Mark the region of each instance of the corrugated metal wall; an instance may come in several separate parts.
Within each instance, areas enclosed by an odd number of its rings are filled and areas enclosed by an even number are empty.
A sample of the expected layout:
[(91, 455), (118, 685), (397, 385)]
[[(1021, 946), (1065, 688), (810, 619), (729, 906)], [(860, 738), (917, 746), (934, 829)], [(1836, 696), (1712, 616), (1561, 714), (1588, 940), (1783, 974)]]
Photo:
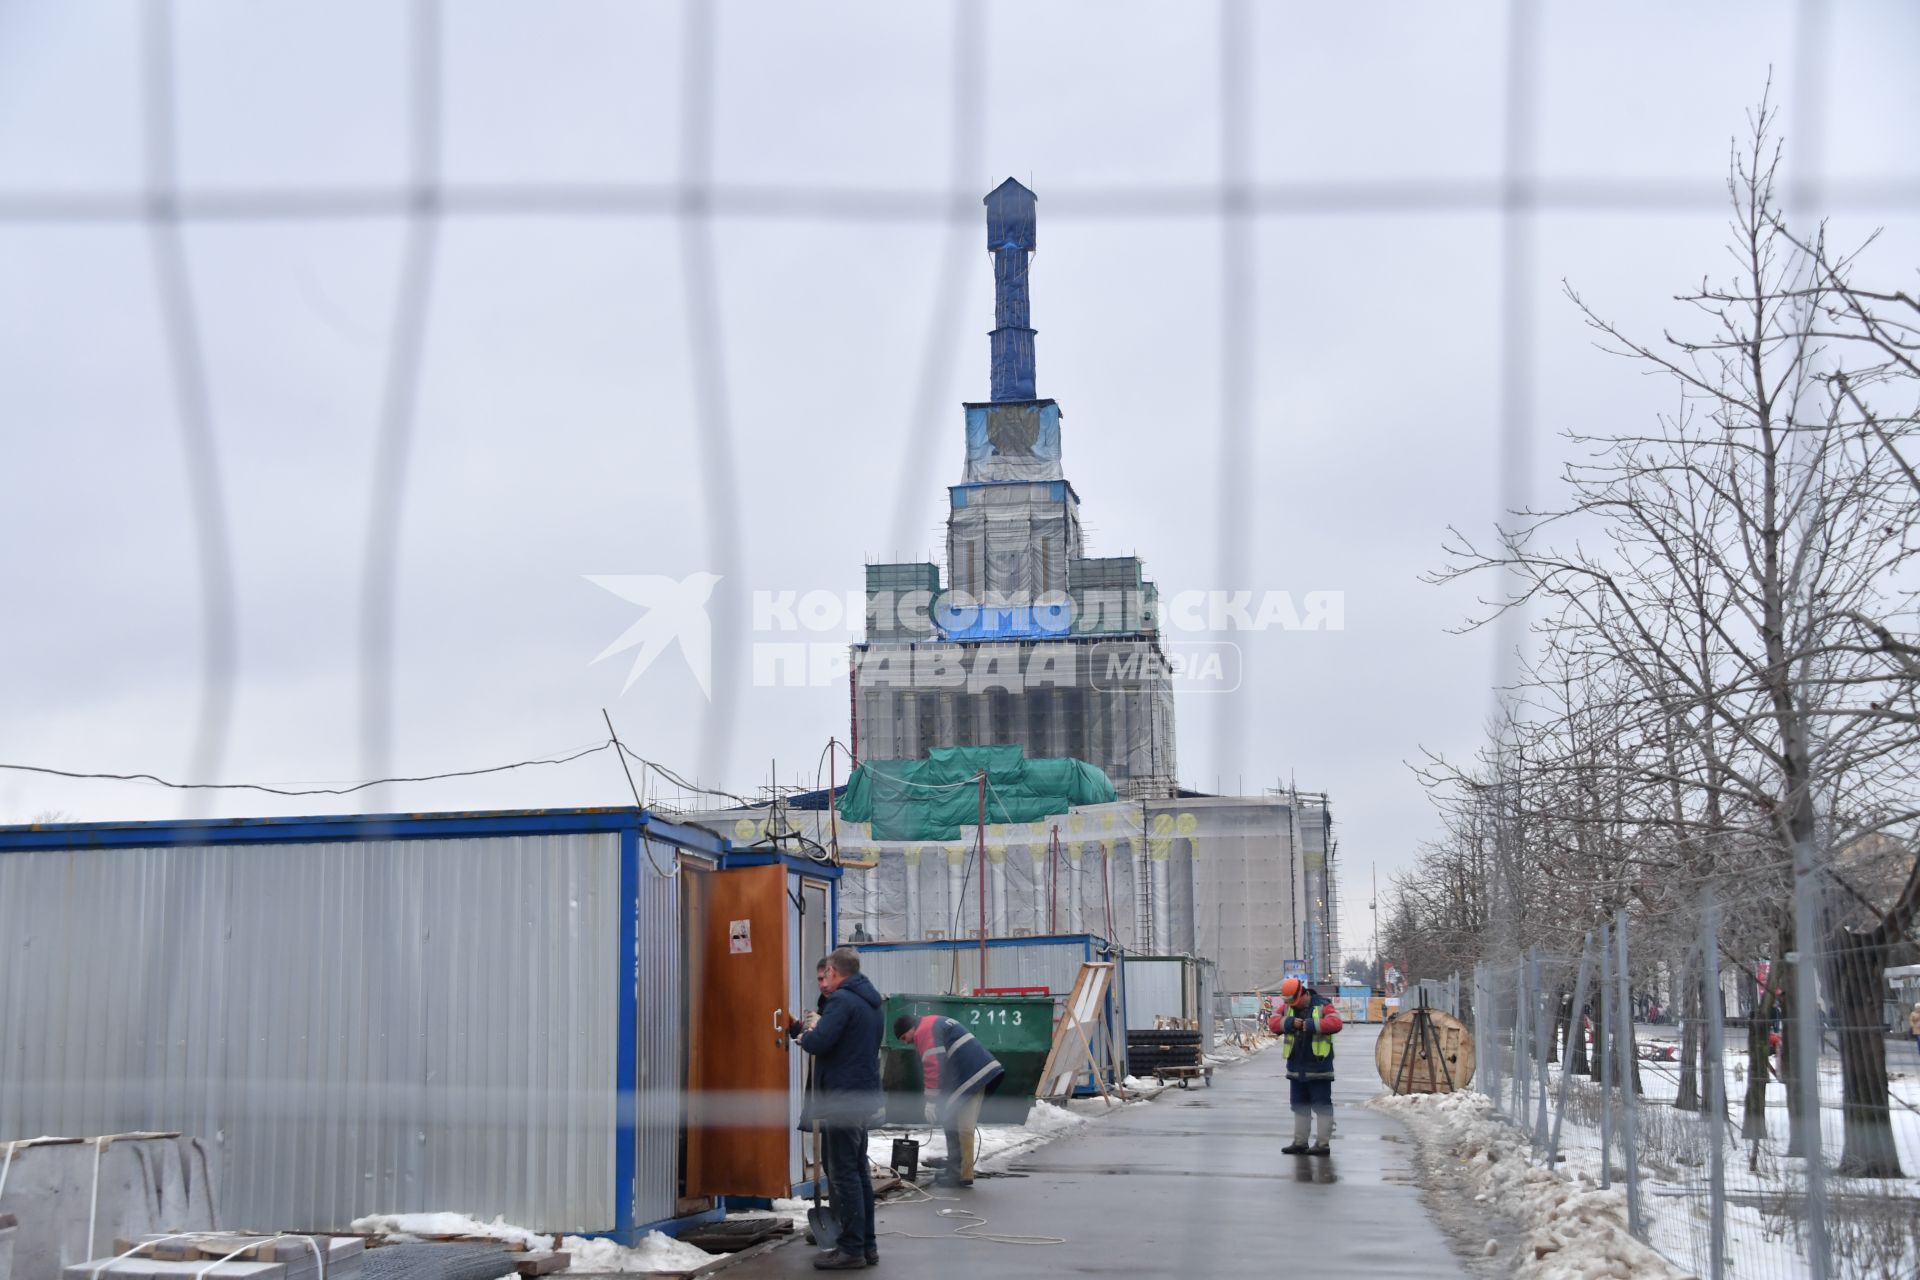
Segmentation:
[(635, 1142), (634, 1224), (647, 1224), (677, 1216), (684, 1053), (680, 895), (674, 847), (636, 836), (640, 841), (637, 892), (637, 1058)]
[(1153, 1030), (1157, 1016), (1187, 1017), (1187, 961), (1180, 957), (1129, 957), (1125, 959), (1126, 1025), (1128, 1030)]
[[(790, 873), (788, 877), (789, 894), (788, 921), (789, 938), (787, 1010), (795, 1017), (817, 1008), (820, 998), (815, 965), (833, 949), (831, 884)], [(790, 1122), (789, 1183), (796, 1188), (809, 1179), (808, 1162), (813, 1144), (811, 1133), (800, 1128), (798, 1122), (803, 1109), (809, 1054), (795, 1051), (789, 1055)]]
[[(0, 1137), (173, 1128), (212, 1139), (221, 1161), (222, 1218), (229, 1225), (262, 1229), (341, 1228), (363, 1213), (453, 1208), (546, 1229), (609, 1229), (615, 1224), (620, 836), (608, 834), (88, 849), (0, 853)], [(678, 934), (672, 883), (642, 865), (638, 983), (643, 1012), (677, 1008)], [(639, 1123), (636, 1200), (643, 1220), (672, 1213), (673, 1130)], [(645, 1086), (678, 1082), (678, 1019), (649, 1018), (639, 1051)]]
[(1203, 958), (1195, 958), (1192, 963), (1191, 978), (1194, 996), (1188, 1015), (1197, 1018), (1202, 1036), (1203, 1051), (1211, 1052), (1218, 1034), (1218, 1026), (1216, 1006), (1216, 982), (1217, 966), (1213, 961)]

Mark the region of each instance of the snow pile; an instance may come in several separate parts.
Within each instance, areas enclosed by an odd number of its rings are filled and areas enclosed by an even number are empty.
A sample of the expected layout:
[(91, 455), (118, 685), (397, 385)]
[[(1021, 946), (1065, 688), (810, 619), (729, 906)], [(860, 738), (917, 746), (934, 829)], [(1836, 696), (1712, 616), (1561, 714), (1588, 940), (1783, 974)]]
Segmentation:
[(1036, 1102), (1025, 1125), (1017, 1128), (1002, 1126), (1016, 1133), (1023, 1131), (1032, 1135), (1054, 1136), (1083, 1126), (1089, 1122), (1087, 1117), (1047, 1102)]
[(427, 1213), (377, 1214), (355, 1219), (349, 1226), (353, 1232), (417, 1237), (442, 1236), (469, 1236), (525, 1245), (530, 1249), (543, 1252), (552, 1250), (554, 1237), (507, 1223), (498, 1215), (490, 1222), (483, 1222), (471, 1216), (449, 1212)]
[(1434, 1096), (1379, 1097), (1367, 1105), (1400, 1118), (1426, 1144), (1463, 1171), (1476, 1191), (1475, 1200), (1494, 1203), (1504, 1213), (1518, 1220), (1529, 1229), (1513, 1274), (1533, 1280), (1678, 1279), (1686, 1275), (1628, 1232), (1624, 1189), (1603, 1190), (1582, 1178), (1568, 1178), (1529, 1163), (1530, 1145), (1524, 1135), (1497, 1115), (1491, 1100), (1476, 1092)]
[[(981, 1124), (976, 1131), (975, 1166), (988, 1159), (1025, 1151), (1089, 1123), (1089, 1117), (1048, 1102), (1037, 1101), (1023, 1125)], [(879, 1168), (888, 1168), (892, 1158), (892, 1143), (901, 1132), (874, 1130), (869, 1133), (868, 1152), (870, 1161)], [(937, 1128), (929, 1132), (911, 1131), (920, 1141), (919, 1160), (923, 1169), (934, 1156), (944, 1158), (947, 1154), (944, 1134)], [(1104, 1101), (1094, 1099), (1096, 1103), (1104, 1107)]]
[[(627, 1248), (609, 1240), (566, 1235), (560, 1245), (570, 1256), (570, 1265), (563, 1274), (680, 1271), (690, 1270), (713, 1260), (714, 1255), (653, 1230), (636, 1247)], [(408, 1237), (461, 1235), (521, 1244), (543, 1253), (552, 1250), (555, 1237), (507, 1223), (498, 1215), (489, 1223), (461, 1213), (372, 1214), (350, 1223), (353, 1231)]]
[(626, 1273), (692, 1270), (714, 1260), (715, 1256), (690, 1244), (675, 1239), (656, 1230), (650, 1232), (635, 1247), (626, 1247), (609, 1240), (567, 1236), (563, 1244), (571, 1256), (571, 1264), (563, 1274)]
[(1149, 1096), (1160, 1092), (1167, 1087), (1163, 1081), (1156, 1077), (1139, 1077), (1130, 1075), (1125, 1077), (1122, 1083), (1125, 1088), (1136, 1093)]

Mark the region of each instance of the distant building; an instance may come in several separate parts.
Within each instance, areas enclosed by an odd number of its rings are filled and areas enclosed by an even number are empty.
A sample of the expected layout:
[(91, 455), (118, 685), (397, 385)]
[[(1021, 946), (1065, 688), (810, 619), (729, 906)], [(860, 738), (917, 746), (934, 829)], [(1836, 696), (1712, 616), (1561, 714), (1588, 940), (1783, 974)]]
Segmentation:
[[(1037, 392), (1028, 271), (1037, 242), (1037, 197), (1010, 178), (984, 198), (996, 289), (989, 400), (964, 404), (964, 469), (950, 491), (944, 562), (874, 563), (866, 568), (866, 639), (851, 650), (853, 746), (862, 764), (927, 760), (936, 749), (1018, 745), (1035, 760), (1077, 759), (1097, 766), (1112, 781), (1116, 803), (1064, 805), (1039, 822), (989, 820), (984, 838), (969, 824), (937, 838), (902, 839), (862, 822), (827, 822), (825, 794), (798, 796), (779, 814), (731, 811), (702, 818), (752, 840), (776, 825), (838, 847), (845, 859), (840, 938), (888, 943), (1089, 932), (1135, 953), (1184, 953), (1216, 960), (1218, 991), (1270, 990), (1293, 968), (1324, 982), (1338, 981), (1339, 955), (1333, 827), (1327, 797), (1287, 792), (1245, 797), (1199, 795), (1179, 788), (1173, 680), (1161, 634), (1159, 593), (1136, 556), (1091, 557), (1083, 539), (1079, 495), (1064, 474), (1062, 408)], [(975, 879), (976, 846), (986, 848), (985, 867)]]
[(1259, 796), (1180, 796), (1069, 807), (1038, 820), (989, 824), (983, 838), (972, 825), (938, 836), (896, 838), (827, 810), (824, 791), (793, 795), (790, 804), (689, 813), (683, 819), (747, 848), (796, 834), (799, 846), (836, 847), (845, 871), (838, 890), (837, 940), (849, 943), (941, 942), (985, 936), (996, 939), (1091, 934), (1138, 955), (1197, 955), (1216, 962), (1215, 989), (1223, 993), (1271, 990), (1296, 968), (1319, 982), (1337, 982), (1339, 957), (1333, 930), (1331, 823), (1325, 797), (1279, 791)]
[(1011, 178), (984, 199), (996, 281), (996, 326), (991, 335), (991, 400), (966, 404), (964, 479), (949, 489), (945, 584), (936, 563), (876, 564), (867, 568), (867, 640), (853, 646), (853, 737), (860, 759), (920, 759), (933, 747), (1018, 744), (1034, 758), (1076, 757), (1100, 767), (1127, 799), (1172, 796), (1178, 787), (1171, 675), (1159, 636), (1157, 591), (1136, 557), (1089, 558), (1083, 543), (1078, 496), (1062, 470), (1062, 413), (1056, 400), (1037, 398), (1027, 271), (1037, 242), (1035, 195)]

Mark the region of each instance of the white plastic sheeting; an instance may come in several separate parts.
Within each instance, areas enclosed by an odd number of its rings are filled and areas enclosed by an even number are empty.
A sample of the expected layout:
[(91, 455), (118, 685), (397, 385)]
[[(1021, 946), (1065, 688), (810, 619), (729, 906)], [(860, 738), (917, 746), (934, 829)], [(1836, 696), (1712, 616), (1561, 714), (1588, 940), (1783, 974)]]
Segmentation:
[(965, 477), (968, 484), (1062, 479), (1061, 410), (1053, 400), (977, 403), (966, 405), (966, 450)]
[(1050, 593), (1066, 593), (1069, 583), (1069, 562), (1082, 556), (1081, 529), (1074, 500), (1064, 486), (1033, 484), (970, 490), (968, 506), (955, 505), (948, 523), (949, 590), (979, 603), (996, 598), (1031, 604)]
[[(983, 904), (989, 938), (1085, 932), (1108, 937), (1129, 953), (1198, 955), (1217, 963), (1210, 979), (1220, 991), (1252, 991), (1275, 987), (1306, 942), (1301, 858), (1291, 803), (1280, 797), (1197, 797), (1079, 807), (1038, 823), (989, 825), (985, 830), (986, 880), (977, 879), (977, 828), (965, 827), (954, 842), (874, 842), (866, 825), (832, 820), (828, 813), (782, 811), (780, 823), (825, 847), (835, 845), (846, 868), (840, 887), (838, 940), (917, 941), (975, 937), (979, 930)], [(770, 811), (759, 807), (691, 815), (686, 819), (743, 844), (767, 835)]]

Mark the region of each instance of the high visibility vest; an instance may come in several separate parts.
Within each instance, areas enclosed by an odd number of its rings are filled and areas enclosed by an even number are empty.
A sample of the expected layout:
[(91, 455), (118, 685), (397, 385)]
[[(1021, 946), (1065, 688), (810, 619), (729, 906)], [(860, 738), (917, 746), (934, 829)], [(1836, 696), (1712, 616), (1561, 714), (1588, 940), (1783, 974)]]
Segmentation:
[[(1330, 1059), (1333, 1053), (1333, 1041), (1330, 1035), (1317, 1034), (1311, 1037), (1310, 1051), (1315, 1059)], [(1282, 1040), (1283, 1057), (1292, 1058), (1295, 1042), (1295, 1033), (1290, 1032), (1283, 1035)], [(1329, 1007), (1322, 1004), (1309, 1006), (1304, 1016), (1310, 1019), (1317, 1018), (1319, 1010)], [(1303, 1015), (1289, 1010), (1285, 1015), (1299, 1020)]]

